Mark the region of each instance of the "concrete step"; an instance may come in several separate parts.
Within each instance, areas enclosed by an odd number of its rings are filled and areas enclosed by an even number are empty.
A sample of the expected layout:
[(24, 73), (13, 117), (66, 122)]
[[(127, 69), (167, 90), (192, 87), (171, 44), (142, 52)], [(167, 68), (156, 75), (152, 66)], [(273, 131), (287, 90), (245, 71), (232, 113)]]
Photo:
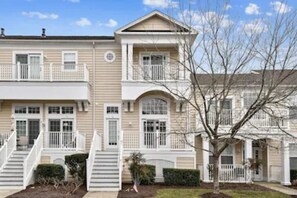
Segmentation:
[(22, 182), (23, 180), (23, 178), (22, 177), (16, 178), (18, 177), (7, 177), (9, 178), (4, 177), (0, 177), (0, 182)]
[(3, 169), (3, 171), (8, 170), (23, 170), (23, 166), (9, 166), (5, 165)]
[(101, 158), (96, 160), (95, 159), (94, 163), (106, 162), (109, 163), (107, 162), (117, 163), (118, 159), (119, 158)]
[(110, 167), (106, 166), (108, 167), (104, 166), (95, 166), (94, 165), (93, 170), (105, 170), (114, 171), (118, 171), (118, 170), (117, 166), (113, 167)]
[(23, 173), (11, 173), (7, 172), (9, 173), (5, 172), (1, 172), (0, 174), (0, 178), (16, 177), (20, 177), (23, 178)]
[(113, 178), (118, 179), (119, 177), (119, 175), (117, 174), (92, 174), (91, 179), (93, 178), (96, 179)]
[(23, 173), (23, 168), (21, 169), (10, 169), (4, 168), (2, 172), (0, 173)]
[(119, 182), (110, 183), (106, 183), (94, 182), (91, 181), (90, 183), (90, 187), (104, 187), (102, 188), (107, 187), (112, 187), (116, 188), (119, 187)]
[(97, 178), (91, 178), (91, 183), (118, 183), (119, 181), (119, 179), (117, 178), (113, 179), (115, 178), (99, 178), (101, 179)]
[(10, 182), (6, 181), (4, 182), (0, 182), (0, 186), (22, 186), (23, 184), (23, 182)]
[(97, 162), (99, 163), (94, 163), (94, 167), (108, 166), (109, 167), (117, 167), (117, 163), (111, 162), (113, 163), (109, 163)]

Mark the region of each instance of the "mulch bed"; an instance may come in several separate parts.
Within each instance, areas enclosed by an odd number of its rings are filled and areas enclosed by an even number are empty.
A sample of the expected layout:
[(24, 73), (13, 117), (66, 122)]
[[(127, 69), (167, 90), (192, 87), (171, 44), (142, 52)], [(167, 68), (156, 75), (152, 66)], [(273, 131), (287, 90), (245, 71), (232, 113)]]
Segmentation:
[(61, 186), (56, 189), (53, 185), (31, 185), (26, 188), (26, 189), (14, 194), (7, 197), (8, 198), (81, 198), (87, 193), (86, 188), (85, 186), (82, 186), (76, 191), (72, 194), (67, 193), (73, 189), (69, 187), (63, 187)]
[(217, 194), (215, 194), (211, 192), (212, 193), (206, 193), (200, 196), (203, 198), (230, 198), (232, 197), (223, 193)]
[[(201, 183), (201, 185), (197, 187), (193, 186), (194, 187), (184, 186), (168, 186), (164, 184), (146, 185), (139, 186), (138, 189), (139, 193), (134, 192), (136, 191), (131, 190), (132, 186), (132, 184), (123, 184), (122, 188), (123, 190), (119, 192), (118, 197), (119, 198), (145, 198), (154, 197), (159, 189), (164, 189), (168, 188), (172, 189), (173, 188), (194, 189), (213, 189), (213, 184), (211, 183)], [(221, 183), (220, 185), (220, 189), (225, 190), (241, 190), (260, 191), (273, 191), (273, 190), (257, 185), (253, 184), (225, 183)], [(211, 193), (207, 193), (202, 197), (212, 197)], [(222, 198), (227, 197), (225, 196), (230, 197), (227, 195), (223, 195), (223, 193), (220, 194), (222, 194)]]

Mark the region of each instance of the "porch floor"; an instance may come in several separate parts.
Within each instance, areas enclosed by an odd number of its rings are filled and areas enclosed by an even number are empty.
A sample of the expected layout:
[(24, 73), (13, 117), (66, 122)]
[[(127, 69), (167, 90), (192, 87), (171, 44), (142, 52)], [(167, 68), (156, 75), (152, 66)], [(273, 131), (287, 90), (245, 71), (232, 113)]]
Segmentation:
[(293, 195), (297, 195), (297, 190), (295, 189), (290, 188), (282, 185), (278, 183), (260, 182), (255, 182), (255, 184), (271, 189), (277, 191), (291, 196)]

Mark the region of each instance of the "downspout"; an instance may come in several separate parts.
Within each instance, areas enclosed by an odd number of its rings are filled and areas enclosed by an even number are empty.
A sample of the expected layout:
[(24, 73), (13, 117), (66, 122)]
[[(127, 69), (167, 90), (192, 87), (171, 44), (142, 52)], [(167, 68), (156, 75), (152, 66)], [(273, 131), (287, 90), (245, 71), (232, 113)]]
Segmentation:
[(94, 40), (92, 43), (92, 61), (93, 69), (92, 74), (93, 78), (92, 81), (93, 79), (92, 85), (93, 83), (92, 89), (93, 87), (93, 98), (92, 96), (93, 100), (92, 117), (92, 128), (94, 133), (96, 126), (95, 122), (96, 118), (96, 98), (95, 91), (96, 87), (95, 85), (96, 79), (95, 81), (96, 73), (96, 44)]

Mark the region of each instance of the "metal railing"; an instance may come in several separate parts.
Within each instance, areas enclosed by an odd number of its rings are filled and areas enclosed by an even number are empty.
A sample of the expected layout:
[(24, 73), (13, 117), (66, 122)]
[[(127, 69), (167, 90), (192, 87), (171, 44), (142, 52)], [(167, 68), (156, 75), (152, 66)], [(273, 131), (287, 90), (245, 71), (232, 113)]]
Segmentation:
[(88, 159), (86, 161), (87, 169), (87, 190), (89, 191), (91, 177), (92, 173), (92, 169), (94, 164), (96, 154), (96, 150), (102, 150), (102, 146), (101, 144), (102, 138), (100, 134), (99, 135), (95, 129), (93, 136), (89, 153)]
[(16, 133), (15, 131), (10, 134), (10, 135), (5, 141), (1, 148), (0, 149), (0, 171), (2, 170), (5, 164), (9, 158), (12, 153), (12, 152), (16, 150), (16, 146), (17, 138)]
[(19, 64), (0, 64), (0, 81), (51, 81), (49, 82), (56, 81), (66, 81), (89, 82), (89, 71), (86, 64), (80, 64), (74, 65), (70, 68), (65, 65), (59, 64), (52, 64), (54, 63), (46, 64), (23, 64), (17, 63)]
[[(220, 165), (219, 166), (219, 181), (222, 182), (243, 182), (247, 183), (251, 181), (251, 172), (248, 167), (248, 166), (237, 164), (222, 164)], [(211, 180), (213, 180), (213, 164), (209, 164), (208, 166), (209, 178)]]
[(85, 150), (85, 140), (86, 142), (85, 135), (80, 133), (77, 131), (75, 132), (45, 132), (45, 148), (48, 149), (53, 149), (72, 150)]
[(41, 131), (38, 136), (37, 139), (34, 140), (34, 144), (30, 151), (28, 155), (25, 159), (24, 161), (23, 172), (23, 187), (25, 190), (26, 186), (30, 183), (30, 181), (34, 175), (34, 169), (36, 166), (40, 161), (41, 157), (41, 153), (43, 149), (43, 132)]

